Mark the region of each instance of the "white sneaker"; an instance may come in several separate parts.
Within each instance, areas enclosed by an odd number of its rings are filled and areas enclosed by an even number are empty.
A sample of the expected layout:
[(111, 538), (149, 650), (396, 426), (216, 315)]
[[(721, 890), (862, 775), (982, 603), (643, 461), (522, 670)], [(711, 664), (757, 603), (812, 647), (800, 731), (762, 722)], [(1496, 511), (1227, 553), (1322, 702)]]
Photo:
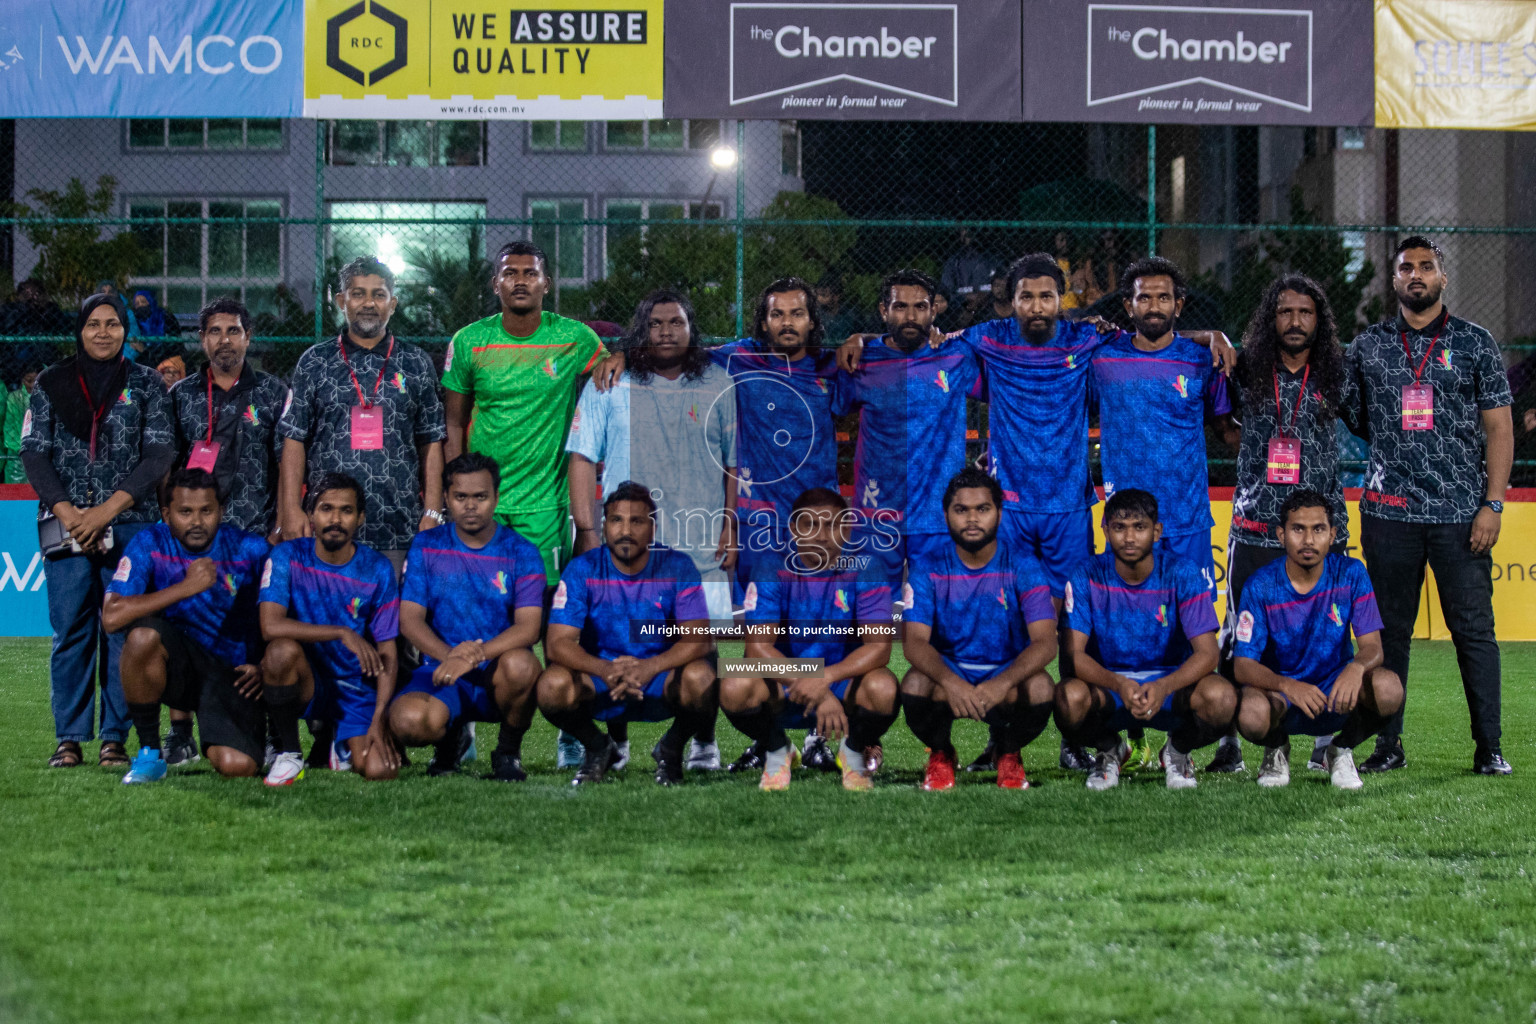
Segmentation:
[(685, 761), (685, 768), (689, 770), (708, 771), (716, 771), (721, 769), (722, 765), (719, 747), (716, 742), (701, 743), (696, 739), (691, 739), (689, 745)]
[(1265, 748), (1257, 781), (1260, 786), (1267, 788), (1278, 788), (1288, 786), (1290, 779), (1289, 759), (1290, 753), (1290, 744), (1288, 740), (1280, 746)]
[(625, 768), (629, 762), (630, 758), (630, 742), (627, 740), (616, 745), (617, 749), (617, 758), (609, 770), (619, 770)]
[(304, 776), (304, 762), (300, 754), (295, 752), (284, 752), (277, 755), (265, 779), (265, 786), (289, 786)]
[(1363, 783), (1359, 776), (1354, 761), (1353, 752), (1350, 748), (1331, 745), (1327, 748), (1324, 759), (1328, 769), (1332, 786), (1344, 790), (1355, 791), (1363, 788)]
[(1094, 766), (1088, 776), (1085, 785), (1089, 790), (1102, 791), (1118, 786), (1121, 766), (1131, 751), (1123, 738), (1113, 750), (1100, 752), (1095, 759)]
[(1171, 790), (1193, 789), (1198, 785), (1190, 753), (1178, 753), (1169, 743), (1163, 747), (1162, 757), (1165, 773), (1166, 787)]
[(344, 743), (333, 741), (329, 751), (329, 770), (349, 773), (352, 769), (352, 755), (349, 743)]

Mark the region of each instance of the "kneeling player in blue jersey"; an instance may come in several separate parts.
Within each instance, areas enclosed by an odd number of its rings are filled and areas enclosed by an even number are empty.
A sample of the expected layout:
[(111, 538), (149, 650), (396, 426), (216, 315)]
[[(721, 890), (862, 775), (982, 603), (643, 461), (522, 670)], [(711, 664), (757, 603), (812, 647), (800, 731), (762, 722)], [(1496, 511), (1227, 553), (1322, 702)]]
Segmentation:
[(1219, 661), (1218, 628), (1211, 596), (1200, 566), (1163, 549), (1157, 501), (1150, 492), (1133, 488), (1115, 491), (1106, 504), (1102, 519), (1108, 550), (1083, 561), (1070, 577), (1064, 599), (1075, 677), (1064, 680), (1056, 693), (1056, 721), (1067, 741), (1096, 747), (1100, 751), (1086, 784), (1090, 790), (1114, 788), (1130, 749), (1119, 733), (1134, 725), (1146, 725), (1169, 734), (1162, 756), (1168, 789), (1183, 789), (1197, 786), (1190, 752), (1218, 740), (1236, 712), (1237, 694), (1232, 684), (1215, 673)]
[(492, 757), (493, 779), (522, 782), (527, 777), (520, 760), (522, 738), (532, 721), (534, 689), (541, 667), (531, 648), (538, 640), (543, 611), (544, 563), (537, 547), (495, 519), (501, 473), (495, 461), (477, 452), (457, 456), (444, 470), (444, 495), (453, 522), (416, 535), (407, 555), (401, 593), (400, 632), (424, 657), (390, 708), (390, 728), (402, 745), (435, 745), (429, 775), (455, 774), (468, 722), (501, 722), (500, 738)]
[(159, 729), (161, 703), (178, 710), (196, 711), (204, 754), (222, 776), (250, 777), (259, 773), (265, 738), (265, 712), (261, 701), (262, 679), (258, 665), (262, 648), (256, 605), (259, 572), (268, 552), (264, 539), (220, 522), (223, 510), (214, 477), (204, 469), (184, 469), (171, 474), (163, 522), (140, 532), (128, 545), (109, 586), (101, 619), (107, 632), (128, 631), (121, 658), (122, 686), (141, 747), (123, 781), (130, 784), (159, 780), (167, 773)]
[(721, 683), (721, 706), (732, 723), (765, 753), (760, 789), (778, 792), (788, 788), (796, 754), (785, 732), (786, 728), (812, 728), (819, 737), (840, 740), (836, 757), (845, 790), (869, 790), (880, 758), (880, 741), (897, 715), (897, 681), (887, 667), (894, 637), (891, 589), (887, 574), (869, 555), (846, 553), (855, 517), (838, 491), (817, 487), (801, 493), (791, 506), (790, 529), (796, 550), (779, 567), (760, 561), (747, 588), (744, 606), (746, 659), (770, 664), (795, 659), (823, 659), (823, 669), (812, 674), (756, 675), (726, 678)]
[(595, 720), (673, 721), (652, 751), (658, 785), (673, 785), (683, 778), (683, 744), (714, 718), (719, 700), (707, 608), (700, 577), (691, 557), (654, 541), (656, 505), (645, 486), (626, 480), (604, 498), (603, 544), (573, 558), (563, 572), (553, 598), (545, 646), (548, 666), (537, 680), (537, 706), (552, 723), (581, 742), (585, 753), (573, 785), (601, 782), (618, 757), (617, 745), (597, 727)]
[(303, 502), (313, 536), (286, 542), (274, 548), (263, 573), (260, 595), (260, 626), (268, 644), (261, 666), (277, 756), (265, 780), (268, 786), (289, 786), (304, 775), (298, 728), (300, 716), (336, 724), (330, 760), (332, 768), (355, 770), (370, 780), (392, 779), (397, 775), (401, 757), (388, 727), (386, 710), (394, 690), (399, 601), (393, 568), (383, 555), (353, 540), (365, 516), (365, 499), (360, 485), (350, 476), (327, 472), (312, 484)]
[(1056, 615), (1044, 571), (1031, 554), (1009, 548), (998, 537), (1004, 495), (998, 480), (972, 467), (952, 477), (942, 498), (952, 545), (909, 572), (910, 606), (904, 617), (904, 647), (912, 667), (901, 683), (903, 705), (910, 730), (930, 749), (922, 789), (947, 790), (955, 784), (956, 753), (950, 739), (953, 718), (966, 717), (993, 725), (998, 746), (997, 783), (1001, 788), (1022, 789), (1029, 785), (1018, 753), (1050, 723), (1055, 687), (1045, 668), (1057, 654)]
[(1400, 677), (1382, 666), (1381, 619), (1367, 569), (1358, 559), (1328, 552), (1336, 537), (1326, 497), (1315, 491), (1298, 489), (1289, 495), (1280, 508), (1280, 534), (1286, 556), (1255, 571), (1243, 586), (1235, 632), (1234, 671), (1244, 688), (1237, 723), (1242, 736), (1265, 747), (1258, 783), (1268, 788), (1288, 785), (1290, 735), (1335, 735), (1323, 758), (1333, 786), (1355, 791), (1363, 787), (1353, 761), (1353, 748), (1376, 733), (1403, 703), (1404, 692)]

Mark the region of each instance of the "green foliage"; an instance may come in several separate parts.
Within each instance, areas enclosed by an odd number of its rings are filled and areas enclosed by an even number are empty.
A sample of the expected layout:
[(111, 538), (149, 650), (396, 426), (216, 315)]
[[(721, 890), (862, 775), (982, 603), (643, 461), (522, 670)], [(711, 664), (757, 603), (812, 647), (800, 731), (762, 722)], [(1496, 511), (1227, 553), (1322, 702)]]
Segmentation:
[(10, 216), (20, 218), (18, 228), (40, 255), (30, 275), (41, 281), (53, 299), (67, 309), (76, 306), (97, 289), (98, 281), (112, 279), (121, 293), (141, 259), (141, 248), (131, 232), (89, 223), (58, 223), (58, 219), (106, 218), (112, 216), (117, 182), (112, 176), (101, 176), (89, 193), (79, 178), (71, 178), (62, 191), (34, 188), (26, 193), (36, 206), (8, 202), (4, 207)]
[[(1319, 283), (1327, 294), (1337, 320), (1342, 340), (1347, 343), (1353, 334), (1381, 316), (1382, 300), (1379, 295), (1366, 300), (1366, 293), (1376, 269), (1368, 259), (1356, 273), (1349, 273), (1350, 252), (1337, 231), (1259, 231), (1239, 248), (1230, 271), (1230, 286), (1223, 284), (1224, 265), (1195, 278), (1194, 287), (1213, 296), (1220, 304), (1224, 323), (1242, 332), (1273, 279), (1287, 272), (1301, 272)], [(1305, 206), (1300, 187), (1293, 187), (1289, 196), (1290, 205), (1289, 224), (1310, 225), (1319, 223), (1319, 217)]]
[(462, 327), (495, 311), (497, 302), (491, 287), (492, 265), (484, 256), (483, 228), (479, 224), (470, 227), (465, 254), (454, 257), (431, 248), (407, 247), (403, 254), (406, 261), (421, 272), (417, 279), (400, 287), (398, 311), (392, 321), (392, 330), (401, 335), (450, 335)]

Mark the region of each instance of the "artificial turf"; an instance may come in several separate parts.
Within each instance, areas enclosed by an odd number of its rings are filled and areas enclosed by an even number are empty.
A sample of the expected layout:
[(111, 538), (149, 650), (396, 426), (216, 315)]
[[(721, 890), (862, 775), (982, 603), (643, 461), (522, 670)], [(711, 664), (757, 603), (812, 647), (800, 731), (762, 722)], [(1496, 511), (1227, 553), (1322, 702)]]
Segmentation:
[[(105, 769), (48, 770), (47, 641), (0, 639), (0, 701), (8, 711), (0, 764), (4, 877), (0, 889), (0, 1021), (306, 1022), (681, 1021), (1531, 1021), (1536, 1001), (1536, 645), (1504, 645), (1505, 752), (1517, 770), (1510, 779), (1472, 776), (1466, 712), (1449, 643), (1416, 644), (1406, 740), (1410, 766), (1344, 794), (1304, 768), (1305, 742), (1297, 741), (1289, 790), (1259, 791), (1252, 747), (1245, 777), (1203, 777), (1195, 792), (1167, 793), (1160, 774), (1129, 776), (1116, 791), (1095, 795), (1057, 766), (1054, 728), (1024, 752), (1034, 789), (1008, 793), (973, 775), (948, 794), (915, 790), (923, 752), (899, 721), (886, 742), (887, 767), (874, 794), (845, 794), (834, 776), (799, 774), (788, 794), (759, 794), (753, 778), (712, 775), (666, 791), (650, 782), (651, 726), (633, 729), (634, 763), (622, 780), (577, 793), (553, 766), (553, 731), (541, 721), (525, 745), (530, 782), (504, 786), (469, 776), (426, 779), (424, 750), (399, 782), (377, 784), (322, 770), (284, 791), (218, 778), (202, 763), (157, 784), (126, 789)], [(981, 747), (982, 730), (967, 724), (956, 732), (962, 760)], [(479, 772), (486, 771), (495, 727), (481, 726)], [(744, 743), (722, 720), (720, 738), (727, 758)]]

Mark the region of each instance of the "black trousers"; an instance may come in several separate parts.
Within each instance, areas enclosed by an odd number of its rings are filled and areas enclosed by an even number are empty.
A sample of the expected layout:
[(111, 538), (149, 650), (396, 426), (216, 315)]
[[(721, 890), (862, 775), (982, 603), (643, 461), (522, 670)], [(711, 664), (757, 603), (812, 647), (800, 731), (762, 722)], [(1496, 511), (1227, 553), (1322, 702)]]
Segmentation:
[[(1412, 633), (1418, 612), (1426, 565), (1434, 570), (1442, 610), (1453, 641), (1470, 713), (1472, 738), (1479, 744), (1497, 745), (1501, 735), (1501, 671), (1492, 604), (1492, 554), (1473, 554), (1469, 547), (1471, 524), (1414, 524), (1363, 515), (1361, 544), (1383, 622), (1384, 664), (1407, 684)], [(1383, 739), (1393, 740), (1402, 734), (1403, 716), (1401, 709), (1380, 731)]]

